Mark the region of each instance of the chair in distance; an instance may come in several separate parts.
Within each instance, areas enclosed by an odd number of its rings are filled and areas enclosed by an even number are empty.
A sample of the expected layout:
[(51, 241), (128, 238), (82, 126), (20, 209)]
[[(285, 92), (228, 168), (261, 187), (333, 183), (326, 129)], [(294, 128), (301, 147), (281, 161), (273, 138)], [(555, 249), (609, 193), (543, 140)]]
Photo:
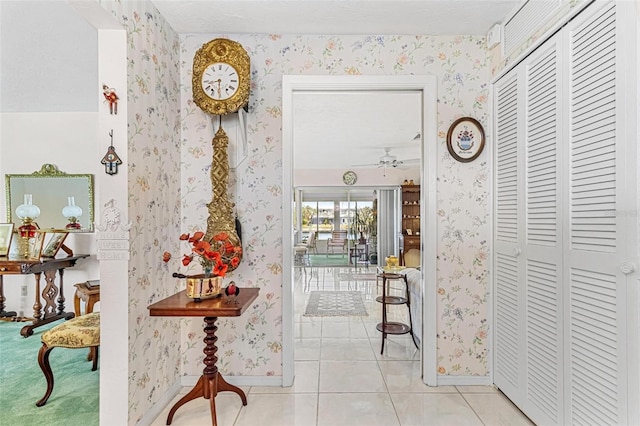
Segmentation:
[(306, 244), (307, 250), (307, 254), (314, 253), (312, 254), (317, 254), (317, 247), (316, 232), (312, 231), (309, 236)]
[(295, 245), (294, 249), (295, 251), (295, 261), (296, 265), (301, 266), (310, 265), (310, 260), (309, 256), (313, 251), (313, 254), (317, 254), (316, 239), (316, 232), (312, 231), (309, 235), (306, 242)]
[(346, 254), (347, 242), (347, 230), (342, 230), (338, 231), (332, 231), (332, 235), (327, 241), (327, 251), (326, 255), (335, 254), (337, 249), (341, 255)]
[(420, 267), (421, 263), (421, 250), (413, 248), (405, 252), (401, 250), (401, 260), (400, 265), (409, 268), (416, 268)]

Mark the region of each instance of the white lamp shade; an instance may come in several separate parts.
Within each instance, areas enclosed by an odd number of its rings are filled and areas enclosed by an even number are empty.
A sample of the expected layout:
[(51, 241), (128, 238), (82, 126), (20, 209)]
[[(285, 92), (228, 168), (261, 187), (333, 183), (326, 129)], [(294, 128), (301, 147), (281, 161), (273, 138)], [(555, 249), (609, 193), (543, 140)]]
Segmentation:
[(77, 218), (81, 216), (82, 214), (82, 210), (79, 206), (75, 205), (75, 202), (74, 197), (68, 197), (68, 205), (66, 206), (62, 209), (62, 213), (65, 218), (69, 218), (73, 217)]
[(19, 205), (16, 209), (16, 214), (19, 218), (23, 219), (27, 218), (34, 219), (40, 216), (40, 209), (36, 205), (32, 204), (32, 194), (24, 194), (24, 204)]

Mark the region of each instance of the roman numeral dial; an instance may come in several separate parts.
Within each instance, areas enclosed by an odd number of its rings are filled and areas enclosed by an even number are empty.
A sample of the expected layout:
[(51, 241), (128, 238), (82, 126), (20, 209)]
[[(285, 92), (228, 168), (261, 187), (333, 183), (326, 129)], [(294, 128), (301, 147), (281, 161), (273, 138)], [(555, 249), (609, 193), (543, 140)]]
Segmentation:
[(229, 64), (223, 63), (212, 63), (204, 70), (201, 81), (202, 89), (207, 96), (215, 100), (225, 100), (230, 98), (237, 92), (239, 79), (238, 74), (234, 67)]
[(193, 62), (192, 89), (194, 103), (205, 112), (216, 115), (224, 115), (228, 113), (236, 112), (241, 108), (248, 110), (248, 105), (250, 93), (250, 59), (247, 52), (239, 43), (229, 39), (217, 38), (206, 43), (195, 52)]

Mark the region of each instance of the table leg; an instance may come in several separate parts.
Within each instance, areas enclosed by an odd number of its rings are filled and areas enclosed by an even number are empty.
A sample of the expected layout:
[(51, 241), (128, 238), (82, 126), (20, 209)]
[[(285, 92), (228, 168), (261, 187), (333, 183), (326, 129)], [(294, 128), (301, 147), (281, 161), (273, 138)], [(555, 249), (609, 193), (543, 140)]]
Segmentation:
[(406, 295), (407, 302), (406, 302), (408, 310), (409, 315), (409, 323), (410, 333), (414, 344), (417, 349), (419, 349), (419, 346), (416, 340), (416, 337), (413, 331), (413, 327), (411, 315), (411, 309), (410, 294), (408, 280), (405, 273), (403, 277), (405, 283)]
[(203, 397), (209, 399), (212, 421), (212, 426), (217, 426), (215, 399), (218, 392), (226, 391), (230, 391), (234, 392), (240, 396), (242, 401), (243, 405), (247, 405), (246, 395), (241, 389), (226, 382), (219, 373), (216, 365), (217, 361), (217, 348), (215, 344), (217, 340), (215, 333), (217, 330), (215, 323), (218, 317), (204, 317), (205, 325), (204, 330), (206, 335), (204, 339), (205, 347), (203, 351), (205, 355), (204, 361), (205, 367), (202, 375), (192, 390), (179, 400), (171, 409), (168, 416), (166, 425), (170, 425), (173, 419), (174, 414), (181, 406), (190, 401), (199, 397)]
[(382, 281), (382, 332), (381, 355), (383, 354), (386, 337), (385, 327), (387, 323), (387, 317), (386, 296), (386, 292), (387, 278), (383, 276)]
[(40, 283), (41, 273), (34, 274), (36, 286), (35, 289), (35, 299), (33, 307), (33, 312), (34, 322), (39, 321), (42, 315), (41, 311), (42, 307), (40, 297)]
[[(79, 294), (77, 290), (74, 296), (74, 312), (76, 316), (80, 316), (81, 312), (80, 311), (80, 303), (81, 299)], [(89, 313), (88, 310), (89, 309), (86, 309), (86, 313)]]
[[(24, 337), (28, 337), (32, 335), (35, 328), (63, 318), (68, 320), (76, 315), (72, 312), (64, 312), (64, 298), (62, 290), (62, 283), (63, 269), (57, 270), (49, 270), (44, 272), (46, 285), (41, 294), (40, 293), (40, 280), (42, 273), (34, 273), (36, 286), (35, 291), (35, 302), (33, 306), (34, 312), (34, 319), (31, 325), (26, 326), (21, 329), (20, 334)], [(60, 288), (55, 283), (56, 272), (59, 272), (60, 278)], [(42, 305), (40, 296), (44, 299), (45, 305)], [(57, 303), (56, 307), (56, 296), (58, 296)]]
[[(65, 306), (64, 302), (65, 302), (64, 292), (63, 287), (64, 289), (64, 269), (58, 270), (59, 280), (59, 296), (57, 300), (58, 304), (57, 314), (60, 315), (65, 313)], [(52, 277), (55, 278), (55, 270)], [(55, 284), (52, 279), (52, 285), (55, 286)]]
[(5, 311), (5, 303), (6, 299), (4, 295), (3, 286), (3, 277), (4, 276), (0, 275), (0, 317), (16, 317), (17, 313), (14, 311)]

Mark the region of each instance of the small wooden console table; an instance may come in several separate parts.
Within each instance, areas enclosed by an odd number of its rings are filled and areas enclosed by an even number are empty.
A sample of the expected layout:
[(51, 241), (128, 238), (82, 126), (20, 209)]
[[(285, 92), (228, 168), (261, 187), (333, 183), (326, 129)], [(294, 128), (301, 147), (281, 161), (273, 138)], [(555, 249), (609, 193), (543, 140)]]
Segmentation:
[[(382, 296), (377, 297), (376, 301), (382, 304), (382, 321), (375, 326), (382, 334), (381, 354), (383, 354), (385, 342), (388, 334), (403, 334), (410, 333), (416, 348), (418, 347), (413, 331), (411, 313), (408, 282), (405, 274), (399, 273), (383, 272), (377, 274), (377, 278), (382, 278)], [(400, 305), (406, 304), (408, 311), (409, 325), (399, 322), (387, 321), (387, 305)], [(405, 288), (405, 296), (393, 296), (387, 294), (387, 280), (398, 280), (404, 282)]]
[[(65, 312), (63, 285), (63, 277), (65, 268), (75, 267), (77, 260), (88, 257), (88, 253), (66, 257), (46, 259), (25, 259), (0, 257), (0, 317), (7, 317), (16, 316), (16, 312), (5, 312), (5, 299), (3, 288), (3, 275), (35, 274), (35, 300), (32, 324), (22, 328), (20, 334), (25, 337), (31, 336), (34, 329), (62, 318), (70, 319), (75, 316), (73, 312)], [(40, 287), (40, 279), (43, 272), (45, 279), (45, 286), (41, 294)], [(59, 285), (55, 284), (56, 272), (59, 276)], [(40, 295), (44, 301), (44, 306), (41, 302)]]
[(205, 367), (202, 375), (194, 387), (171, 408), (167, 420), (167, 425), (171, 424), (174, 414), (182, 405), (196, 398), (203, 397), (209, 401), (213, 426), (217, 426), (215, 399), (218, 392), (227, 391), (236, 392), (240, 397), (244, 406), (248, 405), (245, 393), (239, 388), (226, 382), (218, 372), (216, 355), (217, 349), (215, 344), (217, 340), (215, 333), (218, 329), (215, 323), (218, 317), (228, 317), (241, 316), (257, 297), (259, 292), (259, 288), (241, 288), (235, 303), (226, 303), (225, 297), (210, 299), (205, 299), (200, 302), (196, 302), (186, 296), (186, 291), (182, 291), (148, 306), (151, 316), (196, 317), (204, 317), (205, 347), (203, 351), (205, 355), (204, 361)]

